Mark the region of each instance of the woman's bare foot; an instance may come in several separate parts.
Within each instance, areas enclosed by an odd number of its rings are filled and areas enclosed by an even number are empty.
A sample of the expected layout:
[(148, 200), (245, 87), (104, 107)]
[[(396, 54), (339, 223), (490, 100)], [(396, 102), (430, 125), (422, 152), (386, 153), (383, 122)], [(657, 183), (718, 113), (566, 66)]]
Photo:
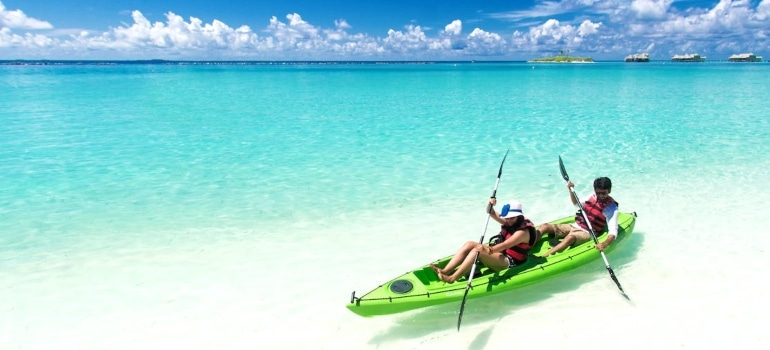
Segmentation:
[(438, 275), (442, 273), (442, 270), (433, 264), (431, 263), (430, 262), (429, 267)]
[(441, 280), (447, 283), (454, 283), (456, 279), (451, 276), (447, 276), (443, 273), (439, 271), (437, 274), (440, 280)]

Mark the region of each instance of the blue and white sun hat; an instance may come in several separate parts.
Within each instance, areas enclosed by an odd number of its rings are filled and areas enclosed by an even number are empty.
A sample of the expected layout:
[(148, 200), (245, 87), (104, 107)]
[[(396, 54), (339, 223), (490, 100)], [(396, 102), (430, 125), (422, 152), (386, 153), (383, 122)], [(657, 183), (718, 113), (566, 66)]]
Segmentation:
[(511, 200), (503, 206), (499, 216), (502, 218), (513, 218), (517, 216), (524, 215), (522, 209), (522, 205), (519, 201), (515, 200)]

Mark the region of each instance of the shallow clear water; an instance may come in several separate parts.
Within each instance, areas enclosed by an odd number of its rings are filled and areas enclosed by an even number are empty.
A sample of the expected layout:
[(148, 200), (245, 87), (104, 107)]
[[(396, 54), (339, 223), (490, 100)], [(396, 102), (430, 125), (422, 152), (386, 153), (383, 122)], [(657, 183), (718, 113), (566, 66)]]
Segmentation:
[[(415, 65), (245, 66), (0, 66), (0, 347), (5, 349), (84, 348), (311, 348), (496, 348), (510, 344), (511, 335), (525, 335), (518, 344), (564, 348), (748, 346), (769, 339), (762, 327), (769, 319), (755, 305), (770, 288), (758, 282), (768, 273), (767, 239), (761, 227), (767, 202), (770, 91), (765, 82), (770, 66), (761, 63), (534, 65), (522, 63), (468, 64)], [(353, 290), (362, 293), (418, 265), (451, 254), (466, 240), (477, 240), (485, 231), (484, 205), (493, 188), (501, 158), (510, 147), (497, 197), (520, 199), (528, 216), (538, 223), (574, 214), (557, 167), (561, 155), (579, 194), (588, 193), (593, 177), (609, 176), (622, 210), (640, 214), (633, 237), (608, 257), (632, 302), (620, 297), (601, 263), (512, 293), (468, 301), (459, 334), (455, 329), (459, 305), (451, 304), (393, 316), (361, 319), (344, 308)]]

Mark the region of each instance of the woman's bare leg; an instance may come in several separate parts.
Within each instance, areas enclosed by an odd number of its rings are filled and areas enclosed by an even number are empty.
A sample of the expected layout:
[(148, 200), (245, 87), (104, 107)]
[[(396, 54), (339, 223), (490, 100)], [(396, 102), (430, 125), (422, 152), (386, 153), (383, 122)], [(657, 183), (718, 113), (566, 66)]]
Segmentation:
[[(472, 267), (476, 259), (477, 249), (472, 249), (466, 256), (460, 265), (451, 275), (447, 275), (447, 273), (439, 273), (438, 276), (442, 281), (449, 283), (453, 283), (460, 277), (466, 274)], [(484, 261), (492, 261), (493, 257), (489, 255), (484, 248), (479, 254), (479, 260)], [(496, 253), (497, 256), (501, 253)]]
[(437, 274), (443, 274), (445, 275), (451, 273), (461, 262), (465, 260), (471, 251), (479, 245), (480, 243), (471, 241), (466, 242), (452, 258), (443, 269), (438, 267), (431, 263), (430, 266)]

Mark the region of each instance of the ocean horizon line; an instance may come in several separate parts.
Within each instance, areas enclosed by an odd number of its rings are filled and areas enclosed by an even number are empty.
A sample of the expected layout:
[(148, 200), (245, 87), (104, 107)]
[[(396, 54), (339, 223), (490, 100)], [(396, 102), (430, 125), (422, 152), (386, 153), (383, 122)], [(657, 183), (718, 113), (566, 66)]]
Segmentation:
[(176, 65), (205, 65), (209, 64), (236, 65), (308, 65), (341, 64), (441, 64), (464, 63), (525, 63), (528, 61), (514, 60), (501, 60), (489, 61), (467, 60), (168, 60), (164, 59), (112, 60), (105, 59), (81, 60), (37, 59), (15, 59), (11, 60), (0, 60), (0, 65), (99, 65), (122, 64), (143, 64)]

